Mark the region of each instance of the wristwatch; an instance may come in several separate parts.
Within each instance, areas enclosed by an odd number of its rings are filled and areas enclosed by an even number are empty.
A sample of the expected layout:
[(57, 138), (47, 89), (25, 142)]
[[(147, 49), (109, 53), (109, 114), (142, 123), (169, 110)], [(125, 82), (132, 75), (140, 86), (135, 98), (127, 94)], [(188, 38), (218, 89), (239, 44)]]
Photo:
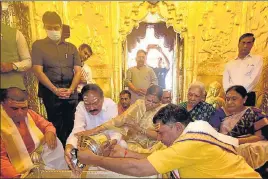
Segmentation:
[(17, 71), (18, 69), (18, 68), (13, 62), (12, 64), (13, 70)]

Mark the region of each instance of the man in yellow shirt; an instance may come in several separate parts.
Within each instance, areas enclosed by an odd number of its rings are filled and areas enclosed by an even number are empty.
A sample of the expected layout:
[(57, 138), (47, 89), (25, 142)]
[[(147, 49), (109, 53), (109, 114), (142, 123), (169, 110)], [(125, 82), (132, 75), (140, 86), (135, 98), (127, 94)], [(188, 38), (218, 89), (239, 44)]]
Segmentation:
[(118, 146), (115, 146), (109, 155), (111, 157), (97, 156), (87, 149), (81, 149), (78, 153), (78, 159), (81, 163), (95, 165), (99, 166), (112, 171), (126, 175), (137, 176), (149, 176), (166, 173), (171, 171), (174, 178), (257, 178), (261, 178), (259, 174), (252, 169), (241, 156), (237, 155), (234, 147), (238, 146), (238, 140), (232, 137), (221, 134), (215, 130), (205, 121), (196, 121), (190, 123), (191, 119), (189, 113), (184, 109), (172, 104), (170, 104), (159, 110), (159, 112), (154, 116), (153, 121), (156, 126), (156, 130), (158, 133), (158, 139), (168, 147), (167, 149), (157, 151), (148, 156), (123, 149)]

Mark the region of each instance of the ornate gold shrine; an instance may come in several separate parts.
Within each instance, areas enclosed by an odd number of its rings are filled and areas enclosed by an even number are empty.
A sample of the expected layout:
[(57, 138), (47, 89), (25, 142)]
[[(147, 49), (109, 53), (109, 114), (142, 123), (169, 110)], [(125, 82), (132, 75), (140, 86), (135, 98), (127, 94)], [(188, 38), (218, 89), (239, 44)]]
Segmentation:
[[(176, 66), (173, 79), (173, 83), (176, 89), (173, 93), (176, 102), (185, 100), (187, 88), (192, 81), (199, 80), (205, 83), (208, 90), (210, 83), (214, 81), (222, 82), (222, 75), (225, 64), (237, 56), (238, 37), (245, 32), (251, 32), (255, 34), (256, 40), (251, 53), (262, 55), (265, 63), (262, 78), (258, 87), (258, 105), (265, 101), (263, 97), (268, 95), (264, 95), (264, 89), (268, 90), (267, 80), (268, 42), (268, 1), (193, 1), (185, 2), (177, 1), (155, 1), (151, 3), (144, 1), (50, 1), (27, 1), (15, 2), (9, 1), (10, 8), (13, 13), (5, 14), (4, 18), (12, 20), (11, 24), (18, 27), (26, 37), (30, 47), (35, 40), (45, 37), (45, 33), (41, 19), (44, 12), (48, 10), (57, 12), (62, 18), (64, 24), (70, 25), (71, 29), (71, 37), (67, 40), (78, 46), (82, 43), (87, 43), (92, 47), (95, 57), (91, 61), (93, 75), (96, 81), (105, 90), (105, 95), (117, 101), (119, 92), (123, 89), (123, 79), (125, 59), (126, 55), (124, 52), (126, 36), (144, 20), (148, 13), (154, 14), (156, 13), (165, 20), (167, 27), (172, 26), (176, 32), (180, 34), (182, 50), (176, 52), (175, 58)], [(31, 107), (42, 113), (39, 100), (36, 96), (36, 80), (29, 71), (25, 78), (31, 95)]]

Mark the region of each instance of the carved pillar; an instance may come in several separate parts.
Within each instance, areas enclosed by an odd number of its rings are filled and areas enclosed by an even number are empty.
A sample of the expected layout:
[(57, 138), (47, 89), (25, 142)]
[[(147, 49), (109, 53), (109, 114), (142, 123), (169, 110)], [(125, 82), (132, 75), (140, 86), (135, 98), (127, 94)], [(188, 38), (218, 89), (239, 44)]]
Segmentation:
[(186, 39), (188, 40), (185, 40), (185, 48), (186, 46), (185, 50), (186, 55), (185, 53), (184, 65), (185, 73), (184, 80), (184, 89), (185, 87), (184, 94), (184, 99), (186, 99), (187, 90), (189, 86), (192, 82), (193, 81), (194, 59), (195, 54), (194, 56), (195, 49), (194, 51), (195, 41), (195, 37), (191, 35), (190, 35), (185, 38)]
[(261, 79), (260, 83), (262, 83), (261, 87), (260, 91), (257, 95), (257, 106), (260, 107), (261, 110), (267, 114), (268, 114), (268, 57), (267, 57), (265, 58), (264, 59), (264, 63), (262, 75), (262, 79)]
[[(62, 20), (64, 24), (66, 24), (70, 25), (70, 19), (69, 21), (70, 13), (69, 15), (68, 3), (70, 2), (66, 1), (63, 1), (62, 4)], [(81, 10), (81, 15), (82, 13), (82, 7), (78, 8)]]
[(110, 89), (113, 90), (112, 94), (112, 98), (116, 101), (118, 101), (119, 94), (122, 89), (122, 80), (118, 80), (118, 79), (122, 79), (122, 70), (121, 72), (122, 66), (122, 61), (121, 50), (122, 52), (121, 46), (119, 43), (119, 2), (115, 1), (111, 2), (111, 14), (112, 34), (112, 57), (113, 73), (113, 77), (112, 79), (114, 87)]
[(172, 92), (173, 100), (172, 102), (176, 104), (179, 100), (179, 93), (181, 86), (179, 84), (179, 77), (180, 57), (180, 53), (179, 49), (180, 45), (177, 33), (176, 36), (176, 41), (174, 49), (174, 55), (173, 53), (174, 59), (174, 60), (172, 68), (172, 85), (173, 83)]
[(184, 53), (184, 41), (183, 39), (179, 39), (180, 41), (177, 40), (177, 45), (179, 45), (179, 47), (177, 57), (178, 59), (176, 68), (177, 74), (176, 72), (177, 80), (177, 96), (176, 102), (178, 103), (183, 102), (184, 90), (185, 92), (184, 88), (183, 83), (184, 85), (184, 59), (183, 61)]
[(239, 34), (241, 34), (245, 33), (247, 26), (248, 20), (247, 22), (247, 17), (248, 7), (247, 9), (248, 2), (240, 2), (242, 3), (242, 7), (241, 20), (239, 31)]

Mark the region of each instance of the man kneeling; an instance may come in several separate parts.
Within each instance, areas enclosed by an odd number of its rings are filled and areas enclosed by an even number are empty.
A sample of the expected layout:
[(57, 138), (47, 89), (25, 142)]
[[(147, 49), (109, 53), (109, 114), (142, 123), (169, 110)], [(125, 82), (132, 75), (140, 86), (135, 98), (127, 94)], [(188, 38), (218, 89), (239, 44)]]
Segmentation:
[[(200, 120), (200, 121), (191, 122), (190, 114), (184, 109), (172, 104), (169, 104), (158, 111), (158, 113), (154, 116), (153, 121), (156, 126), (156, 130), (158, 134), (158, 140), (165, 144), (168, 148), (154, 152), (148, 156), (130, 151), (122, 148), (116, 145), (110, 155), (110, 157), (97, 156), (88, 149), (81, 149), (78, 153), (78, 160), (82, 163), (87, 164), (96, 165), (115, 172), (132, 176), (151, 176), (159, 173), (162, 174), (172, 171), (173, 177), (178, 178), (261, 178), (259, 174), (252, 169), (241, 156), (237, 155), (234, 146), (238, 146), (238, 140), (232, 137), (224, 135), (219, 133), (205, 121)], [(118, 158), (110, 158), (112, 157), (120, 157)]]
[(68, 169), (67, 165), (64, 159), (64, 151), (61, 143), (56, 136), (56, 130), (52, 123), (49, 122), (41, 116), (28, 108), (28, 96), (26, 92), (16, 87), (7, 88), (3, 93), (3, 101), (1, 105), (1, 171), (0, 178), (12, 178), (21, 176), (34, 167), (33, 161), (31, 159), (30, 155), (34, 154), (41, 155), (46, 168), (55, 169)]

